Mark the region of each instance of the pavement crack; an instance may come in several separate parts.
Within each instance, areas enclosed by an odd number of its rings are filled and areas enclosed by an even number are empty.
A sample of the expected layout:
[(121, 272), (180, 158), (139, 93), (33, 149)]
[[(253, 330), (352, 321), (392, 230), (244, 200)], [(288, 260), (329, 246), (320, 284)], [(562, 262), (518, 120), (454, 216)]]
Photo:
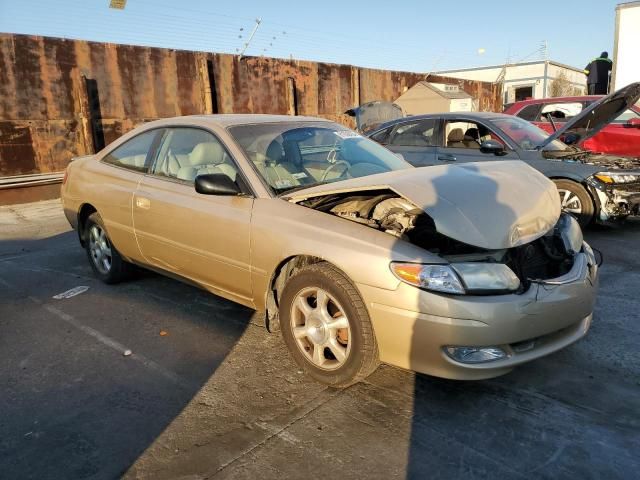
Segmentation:
[(259, 442), (241, 452), (236, 456), (218, 467), (215, 472), (204, 476), (205, 480), (214, 477), (246, 455), (269, 442), (269, 441), (275, 437), (280, 437), (286, 430), (318, 409), (336, 397), (345, 390), (337, 390), (326, 388), (320, 392), (316, 398), (319, 398), (325, 395), (329, 395), (327, 397), (318, 401), (310, 402), (312, 406), (306, 409), (290, 421), (281, 427), (273, 429), (271, 434)]

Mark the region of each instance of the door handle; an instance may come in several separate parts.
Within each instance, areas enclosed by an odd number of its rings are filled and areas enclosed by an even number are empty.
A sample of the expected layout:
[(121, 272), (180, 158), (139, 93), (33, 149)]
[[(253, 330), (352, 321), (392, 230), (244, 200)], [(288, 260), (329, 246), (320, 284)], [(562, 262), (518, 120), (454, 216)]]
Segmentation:
[(448, 154), (444, 154), (442, 155), (438, 155), (438, 160), (443, 161), (456, 161), (456, 157), (453, 155)]
[(150, 200), (147, 198), (138, 196), (137, 198), (136, 196), (136, 206), (139, 208), (147, 210), (150, 208)]

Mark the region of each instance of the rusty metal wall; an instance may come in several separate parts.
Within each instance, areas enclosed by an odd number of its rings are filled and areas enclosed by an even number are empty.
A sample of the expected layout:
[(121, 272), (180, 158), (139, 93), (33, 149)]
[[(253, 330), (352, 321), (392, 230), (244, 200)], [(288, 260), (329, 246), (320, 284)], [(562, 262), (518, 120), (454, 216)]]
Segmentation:
[[(61, 171), (73, 156), (90, 153), (144, 122), (157, 118), (204, 113), (272, 113), (322, 116), (353, 127), (352, 119), (342, 113), (349, 108), (369, 100), (393, 100), (418, 81), (425, 79), (423, 74), (358, 68), (353, 66), (257, 57), (240, 58), (234, 55), (206, 53), (11, 34), (0, 34), (0, 176)], [(501, 98), (495, 84), (429, 77), (431, 81), (459, 84), (478, 100), (482, 110), (499, 110)]]

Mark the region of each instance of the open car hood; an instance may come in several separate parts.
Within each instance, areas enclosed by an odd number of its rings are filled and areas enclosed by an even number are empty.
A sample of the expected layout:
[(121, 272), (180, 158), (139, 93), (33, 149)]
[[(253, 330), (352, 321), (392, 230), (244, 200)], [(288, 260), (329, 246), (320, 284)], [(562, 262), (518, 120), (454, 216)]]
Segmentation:
[(345, 114), (355, 117), (356, 121), (357, 130), (363, 133), (372, 130), (381, 124), (404, 116), (401, 108), (397, 105), (389, 102), (379, 101), (373, 101), (347, 110)]
[(408, 200), (428, 214), (433, 220), (437, 231), (445, 236), (470, 245), (491, 250), (509, 248), (528, 243), (542, 236), (556, 224), (560, 215), (560, 200), (554, 183), (521, 161), (493, 161), (489, 162), (410, 168), (326, 184), (297, 191), (283, 198), (294, 203), (313, 198), (332, 194), (383, 189), (389, 189)]
[(578, 139), (575, 143), (581, 142), (595, 135), (602, 129), (626, 110), (633, 107), (636, 102), (640, 99), (640, 81), (629, 85), (593, 103), (579, 114), (568, 121), (546, 139), (539, 147), (541, 149), (553, 141), (569, 133), (577, 135)]

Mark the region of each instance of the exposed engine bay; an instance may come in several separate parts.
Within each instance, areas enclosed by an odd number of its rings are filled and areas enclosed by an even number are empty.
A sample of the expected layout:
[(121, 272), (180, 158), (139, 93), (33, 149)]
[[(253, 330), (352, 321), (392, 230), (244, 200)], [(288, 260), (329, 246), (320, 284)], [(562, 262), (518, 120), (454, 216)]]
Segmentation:
[(542, 154), (545, 158), (554, 160), (575, 161), (590, 165), (606, 167), (610, 169), (623, 170), (640, 169), (640, 158), (635, 158), (611, 155), (599, 154), (588, 151), (575, 147), (569, 147), (569, 149), (561, 151), (543, 150)]
[(391, 190), (373, 190), (360, 193), (348, 193), (332, 194), (298, 202), (301, 205), (368, 226), (394, 236), (440, 256), (452, 263), (461, 262), (488, 262), (503, 263), (510, 267), (521, 281), (521, 290), (526, 291), (532, 281), (556, 278), (568, 272), (573, 265), (575, 252), (569, 250), (557, 226), (541, 237), (529, 243), (508, 249), (488, 250), (461, 242), (439, 233), (432, 218), (420, 208)]

